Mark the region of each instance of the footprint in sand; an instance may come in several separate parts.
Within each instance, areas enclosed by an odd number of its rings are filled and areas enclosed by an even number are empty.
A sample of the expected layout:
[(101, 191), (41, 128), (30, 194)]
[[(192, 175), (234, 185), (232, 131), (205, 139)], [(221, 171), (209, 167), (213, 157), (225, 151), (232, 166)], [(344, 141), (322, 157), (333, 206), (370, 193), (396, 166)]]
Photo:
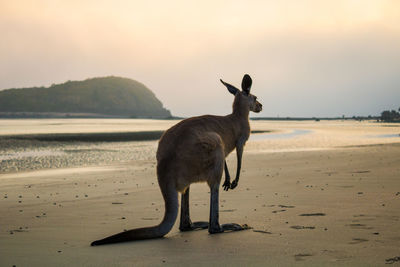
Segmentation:
[(392, 264), (396, 262), (400, 262), (400, 256), (398, 256), (396, 257), (390, 258), (385, 260), (386, 262), (386, 264)]
[(294, 225), (296, 226), (291, 226), (290, 228), (298, 230), (303, 229), (308, 229), (312, 230), (315, 229), (315, 226), (302, 226)]
[(295, 206), (287, 205), (277, 205), (281, 208), (295, 208)]
[(36, 218), (42, 218), (47, 217), (47, 214), (46, 213), (42, 213), (42, 215), (37, 215)]
[(14, 229), (9, 231), (11, 233), (9, 234), (14, 234), (16, 232), (28, 232), (28, 227), (19, 227), (18, 229)]
[(324, 213), (307, 213), (303, 214), (298, 215), (300, 216), (326, 216), (326, 214)]
[(363, 170), (359, 171), (355, 171), (350, 173), (357, 174), (364, 173), (368, 173), (371, 171), (367, 170)]
[(258, 230), (254, 229), (253, 232), (261, 233), (266, 234), (273, 234), (270, 232), (262, 230)]
[(358, 238), (354, 238), (351, 240), (354, 240), (348, 243), (350, 244), (357, 244), (369, 241), (368, 239)]
[(354, 224), (348, 224), (344, 226), (348, 226), (354, 229), (362, 229), (366, 230), (373, 229), (373, 227), (370, 227), (364, 224), (356, 223), (352, 223)]
[(233, 212), (237, 210), (235, 209), (227, 209), (223, 210), (220, 210), (220, 212)]
[(275, 210), (271, 212), (273, 213), (284, 212), (287, 210), (283, 209), (281, 210)]
[(303, 258), (313, 256), (312, 254), (306, 253), (302, 253), (294, 255), (296, 261), (301, 261), (306, 260)]

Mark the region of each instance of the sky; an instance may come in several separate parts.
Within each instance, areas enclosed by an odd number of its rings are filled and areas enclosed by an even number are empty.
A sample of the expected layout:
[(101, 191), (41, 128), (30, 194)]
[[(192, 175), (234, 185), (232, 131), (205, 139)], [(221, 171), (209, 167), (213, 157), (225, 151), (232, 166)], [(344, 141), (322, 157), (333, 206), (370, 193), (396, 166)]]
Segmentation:
[(113, 75), (135, 79), (151, 89), (173, 115), (186, 117), (207, 114), (225, 115), (230, 113), (233, 98), (219, 82), (220, 78), (239, 87), (244, 74), (248, 73), (253, 79), (252, 93), (263, 103), (263, 112), (250, 116), (279, 117), (326, 117), (370, 115), (378, 115), (382, 110), (400, 108), (400, 0), (284, 0), (280, 1), (256, 0), (241, 1), (215, 0), (189, 1), (83, 0), (22, 0), (12, 1), (0, 0), (0, 89), (50, 85), (54, 83)]

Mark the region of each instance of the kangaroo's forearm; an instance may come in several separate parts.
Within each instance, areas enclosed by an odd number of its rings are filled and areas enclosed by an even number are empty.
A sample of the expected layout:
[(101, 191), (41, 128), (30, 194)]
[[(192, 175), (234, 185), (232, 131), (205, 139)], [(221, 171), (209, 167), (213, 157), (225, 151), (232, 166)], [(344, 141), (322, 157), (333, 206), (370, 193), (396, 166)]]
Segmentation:
[(224, 165), (225, 177), (225, 182), (226, 180), (230, 181), (230, 176), (226, 161), (224, 161)]
[(241, 148), (237, 148), (237, 168), (235, 180), (239, 180), (241, 168), (242, 159), (243, 149), (241, 146)]
[(235, 179), (231, 184), (231, 187), (229, 188), (234, 189), (238, 184), (238, 183), (240, 175), (242, 159), (243, 150), (243, 146), (241, 145), (237, 147), (236, 146), (237, 158), (237, 169)]
[(230, 190), (231, 185), (230, 180), (230, 176), (226, 162), (227, 161), (224, 161), (224, 165), (225, 179), (223, 186), (224, 190), (227, 191), (228, 191), (229, 188)]

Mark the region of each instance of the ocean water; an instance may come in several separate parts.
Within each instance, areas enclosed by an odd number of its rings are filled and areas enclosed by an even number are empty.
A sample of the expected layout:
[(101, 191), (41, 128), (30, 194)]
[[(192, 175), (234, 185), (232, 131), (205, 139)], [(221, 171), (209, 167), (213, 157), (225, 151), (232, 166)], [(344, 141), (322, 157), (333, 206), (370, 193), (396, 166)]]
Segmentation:
[(313, 131), (305, 129), (304, 129), (295, 129), (290, 132), (279, 132), (273, 133), (255, 134), (251, 135), (249, 139), (251, 141), (261, 140), (272, 139), (289, 139), (297, 137), (303, 135), (309, 134)]
[[(50, 141), (39, 141), (35, 140), (35, 136), (51, 135), (66, 136), (73, 134), (84, 134), (90, 136), (91, 134), (102, 133), (107, 134), (152, 131), (163, 131), (174, 125), (178, 121), (158, 120), (128, 119), (17, 119), (13, 120), (0, 120), (0, 173), (30, 171), (42, 169), (65, 168), (73, 167), (94, 166), (112, 164), (116, 162), (125, 162), (137, 160), (154, 160), (157, 147), (157, 141), (104, 142), (62, 141), (64, 142)], [(24, 139), (20, 138), (29, 134), (34, 138)]]
[[(41, 135), (53, 135), (84, 134), (89, 135), (99, 133), (107, 134), (154, 131), (164, 131), (179, 121), (173, 120), (114, 119), (9, 119), (0, 121), (0, 173), (23, 172), (44, 169), (66, 168), (88, 166), (102, 166), (117, 163), (140, 161), (144, 160), (155, 161), (158, 140), (114, 142), (86, 141), (41, 141), (35, 140), (34, 136)], [(275, 153), (295, 151), (304, 151), (341, 148), (341, 147), (400, 142), (400, 125), (369, 122), (341, 121), (323, 121), (319, 122), (309, 121), (302, 122), (272, 121), (251, 121), (252, 129), (258, 131), (270, 131), (265, 133), (252, 134), (245, 148), (245, 153)], [(24, 139), (18, 138), (30, 134), (33, 138)]]

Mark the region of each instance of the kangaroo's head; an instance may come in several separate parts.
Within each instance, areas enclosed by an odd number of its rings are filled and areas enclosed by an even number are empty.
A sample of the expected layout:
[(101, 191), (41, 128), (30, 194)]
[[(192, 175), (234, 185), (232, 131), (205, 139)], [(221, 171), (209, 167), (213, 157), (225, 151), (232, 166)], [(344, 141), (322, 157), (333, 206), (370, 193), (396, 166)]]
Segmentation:
[[(250, 76), (246, 73), (243, 78), (241, 86), (242, 90), (239, 89), (230, 84), (227, 83), (222, 80), (220, 80), (227, 88), (230, 93), (234, 95), (235, 95), (234, 107), (234, 109), (237, 108), (248, 108), (248, 110), (258, 113), (263, 110), (262, 109), (262, 105), (261, 103), (257, 101), (257, 97), (254, 95), (250, 94), (250, 89), (252, 84), (252, 80)], [(235, 107), (236, 105), (239, 107)]]

